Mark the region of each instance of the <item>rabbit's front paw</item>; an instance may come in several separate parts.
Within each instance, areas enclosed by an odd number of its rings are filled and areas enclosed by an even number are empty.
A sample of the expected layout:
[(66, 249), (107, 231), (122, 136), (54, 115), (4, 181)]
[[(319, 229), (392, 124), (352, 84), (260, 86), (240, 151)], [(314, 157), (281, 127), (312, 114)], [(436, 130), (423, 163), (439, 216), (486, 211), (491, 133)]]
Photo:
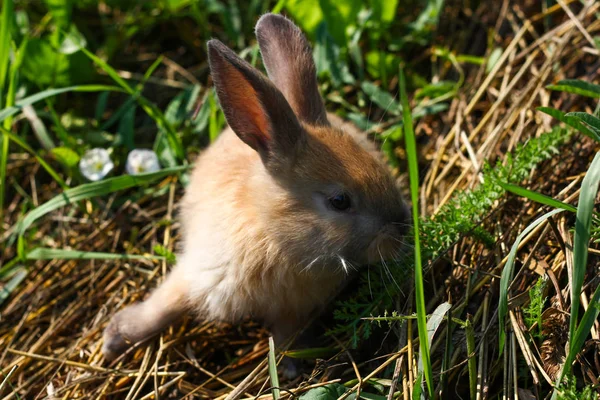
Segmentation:
[(142, 340), (149, 336), (150, 327), (144, 321), (143, 303), (137, 303), (129, 306), (115, 314), (104, 331), (103, 336), (104, 341), (102, 351), (106, 359), (110, 361), (119, 356), (133, 344)]
[(109, 325), (105, 329), (103, 335), (103, 341), (102, 352), (106, 360), (111, 361), (113, 360), (123, 353), (130, 345), (127, 340), (125, 340), (119, 331), (118, 322), (118, 314), (111, 319)]

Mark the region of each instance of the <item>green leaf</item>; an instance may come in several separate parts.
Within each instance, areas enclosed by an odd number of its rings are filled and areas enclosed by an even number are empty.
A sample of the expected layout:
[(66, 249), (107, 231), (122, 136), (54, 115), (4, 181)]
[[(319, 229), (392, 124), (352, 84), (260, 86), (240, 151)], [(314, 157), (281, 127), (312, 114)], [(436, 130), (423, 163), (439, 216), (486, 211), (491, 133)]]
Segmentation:
[(502, 48), (496, 47), (490, 54), (487, 61), (486, 68), (486, 73), (489, 73), (493, 68), (500, 58), (503, 52)]
[(135, 148), (134, 139), (134, 128), (136, 107), (134, 102), (133, 105), (125, 110), (120, 118), (117, 130), (117, 134), (115, 140), (115, 146), (124, 146), (126, 149), (131, 150)]
[(578, 118), (585, 123), (590, 126), (590, 127), (595, 133), (600, 138), (600, 118), (584, 112), (571, 112), (566, 114), (567, 117), (574, 117)]
[(346, 387), (338, 383), (334, 383), (312, 389), (300, 396), (298, 400), (336, 400), (345, 393), (346, 393), (347, 389)]
[(65, 86), (92, 81), (95, 72), (91, 63), (83, 53), (79, 51), (69, 54), (61, 54), (48, 40), (39, 38), (32, 38), (29, 41), (25, 50), (25, 56), (20, 71), (25, 78), (39, 86)]
[(66, 30), (71, 22), (72, 0), (45, 0), (46, 5), (54, 22), (59, 30)]
[(356, 24), (358, 14), (364, 3), (360, 0), (347, 0), (343, 1), (329, 0), (318, 0), (329, 32), (338, 46), (347, 46), (348, 40), (347, 34), (350, 26), (355, 26)]
[[(406, 92), (404, 71), (400, 68), (400, 93), (404, 125), (404, 133), (408, 163), (413, 223), (415, 268), (414, 269), (415, 291), (415, 297), (420, 350), (420, 356), (422, 359), (422, 371), (426, 379), (429, 397), (433, 397), (433, 378), (430, 355), (424, 289), (423, 270), (422, 266), (419, 223), (419, 189), (418, 154), (416, 144), (416, 139), (413, 127), (411, 115)], [(422, 383), (418, 380), (417, 385)]]
[(271, 8), (271, 13), (275, 14), (279, 14), (283, 8), (284, 6), (288, 1), (286, 0), (278, 0), (276, 4)]
[(422, 400), (422, 393), (423, 389), (422, 385), (423, 377), (423, 371), (419, 371), (416, 378), (415, 384), (413, 389), (413, 393), (412, 400)]
[(273, 337), (269, 337), (269, 344), (268, 363), (268, 367), (271, 384), (272, 390), (273, 399), (278, 400), (280, 396), (279, 381), (277, 371), (277, 366), (275, 356), (275, 347)]
[[(358, 14), (363, 6), (363, 2), (359, 0), (348, 0), (343, 2), (332, 0), (288, 0), (285, 4), (285, 9), (293, 18), (298, 23), (302, 29), (311, 39), (315, 40), (321, 25), (326, 25), (326, 29), (338, 46), (346, 46), (348, 42), (348, 34), (351, 30), (350, 27), (355, 27), (356, 25)], [(389, 19), (390, 8), (393, 8), (393, 3), (385, 7), (381, 8), (381, 18), (385, 12), (385, 17)], [(384, 12), (383, 8), (387, 8)]]
[(0, 122), (20, 111), (22, 107), (33, 104), (44, 99), (68, 92), (95, 92), (112, 91), (123, 92), (123, 90), (115, 86), (99, 85), (78, 85), (69, 87), (54, 89), (48, 89), (25, 98), (17, 102), (15, 106), (6, 108), (0, 112)]
[[(592, 327), (596, 322), (600, 313), (600, 286), (598, 286), (589, 302), (588, 308), (585, 312), (577, 329), (571, 341), (569, 348), (569, 354), (565, 363), (565, 364), (570, 366), (581, 349), (590, 333)], [(564, 376), (569, 371), (564, 371), (562, 375)]]
[(4, 0), (2, 3), (2, 13), (0, 16), (0, 107), (4, 106), (4, 99), (3, 99), (7, 76), (10, 58), (11, 44), (11, 30), (14, 18), (14, 5), (13, 0)]
[(430, 342), (432, 342), (434, 336), (440, 324), (443, 320), (447, 313), (451, 308), (451, 303), (445, 302), (436, 307), (436, 308), (430, 316), (427, 325), (428, 337)]
[[(383, 132), (379, 135), (386, 141), (388, 140), (395, 141), (393, 142), (398, 141), (402, 139), (404, 134), (403, 128), (403, 124), (399, 122), (399, 124), (394, 125)], [(391, 150), (394, 150), (394, 146), (393, 146)]]
[(29, 226), (38, 219), (52, 211), (64, 206), (81, 200), (104, 195), (118, 191), (150, 183), (167, 176), (187, 170), (188, 166), (181, 166), (179, 167), (164, 169), (156, 172), (136, 175), (125, 175), (111, 178), (96, 182), (87, 183), (64, 191), (64, 192), (32, 210), (17, 224), (16, 233), (22, 236)]
[(316, 38), (316, 32), (319, 25), (323, 20), (323, 14), (318, 0), (287, 0), (284, 7), (297, 24), (301, 27), (302, 31), (313, 40)]
[(315, 62), (319, 76), (326, 75), (330, 77), (332, 82), (335, 87), (339, 87), (344, 84), (354, 84), (355, 80), (349, 70), (346, 60), (342, 57), (340, 48), (335, 42), (327, 30), (327, 26), (323, 23), (317, 28), (317, 36), (314, 51)]
[(466, 54), (458, 54), (460, 55), (456, 55), (456, 60), (460, 63), (467, 63), (477, 65), (483, 65), (486, 61), (486, 59), (482, 57), (475, 56)]
[(166, 259), (169, 264), (175, 264), (176, 262), (176, 255), (164, 246), (162, 245), (156, 245), (152, 248), (157, 255), (162, 257)]
[(362, 90), (364, 91), (372, 102), (376, 104), (382, 109), (387, 112), (393, 115), (400, 115), (402, 112), (402, 108), (392, 95), (386, 91), (383, 90), (371, 82), (365, 80), (361, 85)]
[(373, 20), (379, 22), (383, 28), (392, 22), (396, 16), (396, 12), (398, 4), (398, 0), (373, 0), (368, 1), (373, 13)]
[[(120, 77), (116, 70), (103, 60), (98, 57), (94, 54), (83, 48), (82, 52), (104, 71), (120, 86), (128, 93), (134, 97), (145, 112), (154, 120), (157, 125), (159, 132), (155, 143), (157, 143), (161, 141), (161, 135), (164, 135), (168, 144), (161, 152), (157, 151), (155, 144), (155, 150), (160, 157), (165, 151), (172, 153), (171, 158), (176, 159), (175, 161), (180, 161), (184, 160), (185, 156), (181, 140), (171, 125), (166, 119), (162, 112), (153, 104), (145, 98), (137, 91), (130, 87), (128, 83)], [(168, 160), (160, 159), (164, 161), (164, 165), (176, 165), (176, 162), (167, 162), (173, 160)]]
[(76, 152), (71, 149), (67, 147), (56, 147), (51, 150), (52, 155), (62, 164), (69, 169), (75, 167), (79, 161), (80, 157)]
[(428, 38), (431, 33), (437, 26), (444, 2), (444, 0), (429, 0), (426, 7), (421, 12), (415, 21), (409, 25), (412, 30), (412, 34), (417, 39)]
[[(600, 184), (600, 152), (598, 152), (594, 158), (582, 182), (578, 205), (573, 246), (573, 269), (571, 287), (571, 303), (569, 333), (570, 341), (569, 352), (560, 376), (563, 377), (569, 372), (571, 365), (580, 349), (583, 344), (584, 339), (583, 335), (587, 336), (589, 332), (580, 332), (579, 337), (576, 333), (580, 303), (581, 290), (587, 269), (588, 249), (590, 240), (591, 222), (596, 198)], [(597, 304), (590, 303), (592, 308), (597, 307)], [(579, 340), (575, 344), (575, 339)]]
[(208, 97), (214, 97), (214, 92), (210, 89), (205, 95), (202, 101), (202, 103), (195, 117), (191, 122), (193, 128), (193, 132), (200, 134), (206, 133), (209, 125), (209, 121), (211, 117), (211, 102), (216, 102)]
[(577, 208), (571, 205), (549, 197), (537, 192), (529, 190), (519, 186), (505, 183), (501, 181), (496, 182), (505, 190), (539, 203), (553, 207), (573, 212), (577, 212)]
[(20, 284), (24, 280), (28, 274), (28, 270), (23, 267), (17, 267), (14, 271), (10, 280), (4, 284), (0, 291), (0, 306), (10, 295)]
[(453, 94), (457, 87), (456, 82), (450, 81), (439, 81), (439, 82), (427, 84), (415, 94), (415, 98), (419, 99), (427, 97), (434, 98), (446, 95)]
[(570, 126), (576, 129), (583, 134), (597, 141), (600, 141), (600, 135), (597, 135), (594, 131), (590, 130), (587, 126), (583, 124), (579, 118), (571, 116), (568, 116), (563, 112), (553, 108), (547, 107), (538, 107), (537, 110), (549, 115)]
[(579, 80), (568, 79), (559, 81), (556, 85), (551, 85), (547, 86), (548, 89), (553, 90), (560, 91), (577, 94), (588, 97), (596, 98), (600, 98), (600, 86), (592, 83)]
[(134, 255), (98, 252), (83, 251), (62, 249), (46, 248), (41, 248), (39, 247), (32, 250), (26, 255), (26, 259), (31, 260), (55, 260), (53, 259), (70, 260), (76, 259), (83, 260), (92, 260), (96, 259), (109, 260), (163, 260), (165, 257), (150, 255)]
[(172, 12), (176, 12), (181, 9), (187, 6), (191, 3), (191, 0), (162, 0), (161, 3), (164, 3), (168, 9)]
[(212, 91), (208, 98), (210, 110), (209, 125), (209, 138), (211, 143), (214, 142), (219, 135), (221, 131), (222, 127), (224, 123), (224, 117), (222, 112), (220, 108), (217, 103), (216, 97)]
[(319, 348), (311, 348), (295, 350), (290, 350), (285, 352), (285, 356), (292, 358), (299, 359), (308, 359), (325, 358), (329, 356), (338, 351), (336, 348), (326, 347)]
[(176, 128), (185, 122), (190, 116), (194, 109), (201, 87), (198, 85), (194, 85), (185, 89), (175, 97), (173, 99), (168, 105), (165, 112), (165, 117), (168, 122), (171, 123), (174, 128)]
[(36, 110), (31, 106), (27, 106), (23, 108), (23, 114), (29, 122), (33, 132), (38, 141), (45, 150), (50, 150), (55, 147), (54, 143), (48, 132), (44, 123), (38, 116)]
[(499, 344), (499, 355), (502, 355), (504, 350), (505, 336), (505, 321), (508, 310), (508, 288), (512, 278), (515, 260), (517, 251), (521, 242), (530, 232), (547, 219), (565, 210), (561, 209), (557, 209), (543, 215), (530, 224), (525, 230), (519, 234), (511, 248), (508, 258), (501, 275), (498, 312), (499, 323), (500, 327)]
[(386, 83), (388, 76), (394, 74), (402, 60), (396, 53), (392, 53), (381, 51), (370, 51), (365, 54), (366, 71), (374, 78), (381, 79)]
[[(13, 63), (10, 63), (10, 55), (11, 47), (15, 47), (11, 37), (11, 32), (14, 19), (14, 4), (12, 0), (5, 0), (2, 5), (2, 13), (0, 17), (0, 107), (10, 108), (14, 103), (16, 95), (16, 89), (17, 73), (20, 67), (22, 60), (23, 50), (21, 46), (17, 52)], [(7, 166), (9, 150), (9, 140), (4, 134), (0, 138), (0, 221), (4, 221), (4, 202), (5, 204)], [(12, 122), (12, 118), (7, 118), (3, 121), (2, 125), (7, 131), (11, 130)], [(0, 236), (3, 234), (3, 228), (2, 223), (0, 223)], [(4, 89), (8, 78), (8, 90)], [(23, 39), (23, 43), (28, 42)]]
[[(427, 332), (428, 342), (432, 343), (434, 335), (447, 313), (451, 308), (451, 303), (445, 302), (436, 307), (436, 308), (433, 312), (429, 318), (427, 322)], [(422, 354), (423, 354), (422, 350), (419, 354), (418, 363), (418, 370), (423, 372), (423, 359)]]

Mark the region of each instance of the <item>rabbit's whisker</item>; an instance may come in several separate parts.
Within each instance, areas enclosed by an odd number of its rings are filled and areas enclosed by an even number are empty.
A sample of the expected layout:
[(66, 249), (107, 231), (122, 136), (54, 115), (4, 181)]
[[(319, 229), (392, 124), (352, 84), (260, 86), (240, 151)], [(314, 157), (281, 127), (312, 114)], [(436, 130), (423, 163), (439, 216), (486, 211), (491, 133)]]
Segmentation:
[(301, 270), (301, 273), (306, 271), (310, 269), (316, 262), (322, 258), (322, 256), (320, 255), (316, 257), (313, 260)]
[(340, 260), (343, 270), (347, 273), (345, 274), (349, 274), (348, 266), (346, 260), (342, 257), (339, 255), (338, 254), (338, 259)]
[(387, 262), (385, 261), (383, 256), (379, 248), (379, 246), (377, 249), (379, 253), (381, 261), (382, 261), (382, 266), (383, 266), (386, 273), (390, 279), (395, 285), (399, 290), (400, 288), (400, 287), (393, 276), (393, 275), (387, 264)]

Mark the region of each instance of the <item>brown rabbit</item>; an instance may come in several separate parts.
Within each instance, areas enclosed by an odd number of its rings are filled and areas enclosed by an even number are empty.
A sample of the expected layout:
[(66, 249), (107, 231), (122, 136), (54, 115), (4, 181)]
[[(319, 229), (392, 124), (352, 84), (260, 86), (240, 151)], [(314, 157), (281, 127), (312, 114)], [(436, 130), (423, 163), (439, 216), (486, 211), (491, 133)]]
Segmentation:
[(273, 332), (277, 343), (294, 333), (342, 287), (357, 266), (392, 257), (401, 248), (408, 221), (407, 207), (373, 144), (353, 126), (326, 112), (317, 84), (315, 67), (310, 46), (303, 34), (291, 21), (279, 15), (265, 14), (257, 23), (256, 34), (269, 79), (216, 39), (208, 42), (208, 56), (214, 84), (229, 127), (198, 159), (187, 191), (181, 203), (183, 247), (175, 268), (146, 301), (128, 306), (114, 316), (105, 331), (103, 352), (108, 360), (122, 353), (128, 346), (157, 334), (184, 313), (190, 311), (202, 319), (236, 322), (247, 315), (263, 321)]

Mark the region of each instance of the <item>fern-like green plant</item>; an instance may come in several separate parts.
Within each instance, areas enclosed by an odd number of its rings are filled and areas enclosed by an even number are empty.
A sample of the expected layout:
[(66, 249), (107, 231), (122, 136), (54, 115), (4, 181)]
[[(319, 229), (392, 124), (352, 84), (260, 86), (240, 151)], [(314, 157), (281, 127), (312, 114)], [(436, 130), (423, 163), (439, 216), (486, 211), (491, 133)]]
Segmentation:
[(542, 337), (542, 315), (546, 298), (543, 296), (546, 284), (543, 278), (541, 276), (529, 291), (530, 302), (528, 306), (523, 309), (526, 324), (530, 329), (535, 324), (537, 324), (537, 332), (533, 334), (539, 339)]
[(567, 377), (564, 383), (560, 385), (557, 389), (557, 400), (597, 400), (597, 395), (592, 386), (586, 386), (580, 391), (578, 390), (577, 385), (577, 381), (575, 377)]
[[(503, 162), (499, 161), (494, 165), (485, 165), (483, 171), (483, 183), (475, 189), (457, 193), (433, 218), (422, 218), (420, 235), (423, 246), (424, 266), (431, 262), (451, 248), (461, 237), (472, 236), (490, 245), (494, 243), (495, 238), (480, 225), (493, 206), (506, 192), (501, 183), (508, 184), (517, 183), (525, 179), (534, 167), (558, 153), (558, 148), (570, 138), (569, 131), (558, 127), (519, 146), (512, 154), (508, 154)], [(404, 259), (364, 269), (355, 295), (350, 299), (338, 302), (334, 316), (338, 323), (329, 334), (343, 334), (352, 331), (351, 344), (354, 348), (361, 339), (367, 339), (371, 332), (370, 322), (375, 314), (380, 316), (393, 309), (393, 300), (402, 290), (396, 282), (403, 282), (413, 268), (411, 255), (409, 253)]]
[(500, 183), (510, 184), (522, 181), (536, 165), (558, 153), (558, 147), (565, 143), (569, 136), (568, 131), (556, 127), (550, 132), (531, 140), (517, 148), (513, 154), (509, 153), (503, 163), (499, 161), (493, 167), (487, 163), (483, 169), (484, 180), (480, 186), (471, 191), (460, 192), (441, 209), (436, 216), (423, 222), (421, 234), (430, 259), (435, 259), (443, 252), (452, 247), (455, 242), (465, 235), (471, 232), (480, 239), (493, 244), (494, 240), (489, 234), (482, 229), (478, 229), (479, 224), (494, 204), (505, 192)]

